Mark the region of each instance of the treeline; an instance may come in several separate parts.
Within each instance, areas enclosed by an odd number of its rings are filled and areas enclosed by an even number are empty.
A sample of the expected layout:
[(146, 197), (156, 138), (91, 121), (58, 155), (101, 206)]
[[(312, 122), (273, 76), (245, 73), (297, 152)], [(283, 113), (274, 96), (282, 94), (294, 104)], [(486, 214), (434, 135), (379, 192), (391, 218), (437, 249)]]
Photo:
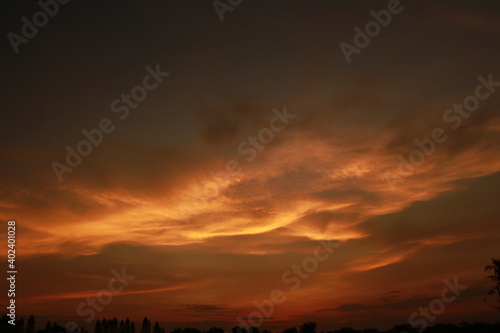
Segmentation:
[[(151, 321), (146, 317), (142, 322), (141, 326), (136, 329), (135, 324), (127, 318), (126, 320), (108, 319), (97, 320), (95, 324), (94, 329), (90, 332), (83, 328), (72, 330), (68, 330), (54, 322), (47, 322), (43, 329), (35, 330), (35, 319), (32, 314), (25, 323), (23, 318), (16, 320), (16, 325), (12, 325), (8, 323), (9, 319), (7, 315), (3, 315), (0, 321), (0, 333), (166, 333), (165, 329), (159, 325), (158, 320), (151, 326)], [(414, 328), (409, 325), (398, 325), (386, 331), (382, 331), (372, 328), (360, 330), (356, 330), (352, 328), (343, 328), (336, 330), (321, 331), (317, 332), (317, 324), (313, 322), (306, 322), (297, 328), (292, 326), (280, 332), (282, 333), (424, 333), (465, 333), (500, 333), (500, 323), (495, 324), (475, 323), (471, 324), (464, 322), (458, 325), (450, 324), (436, 324), (425, 329)], [(176, 328), (168, 333), (226, 333), (222, 328), (213, 327), (205, 331), (190, 327), (185, 328)], [(236, 326), (231, 329), (231, 333), (271, 333), (269, 330), (252, 327), (247, 328)]]
[(17, 319), (15, 322), (15, 325), (10, 324), (11, 319), (5, 314), (1, 317), (0, 322), (0, 333), (78, 333), (91, 333), (83, 328), (78, 329), (73, 332), (66, 332), (65, 328), (57, 324), (56, 322), (52, 323), (49, 320), (46, 324), (44, 329), (40, 329), (35, 332), (35, 319), (33, 315), (30, 316), (26, 323), (24, 322), (24, 318)]

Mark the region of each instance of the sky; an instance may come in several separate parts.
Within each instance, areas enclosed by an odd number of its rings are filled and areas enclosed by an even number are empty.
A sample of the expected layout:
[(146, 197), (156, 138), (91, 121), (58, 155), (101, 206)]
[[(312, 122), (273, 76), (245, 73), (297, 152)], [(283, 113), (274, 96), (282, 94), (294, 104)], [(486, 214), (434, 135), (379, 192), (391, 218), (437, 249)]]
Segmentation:
[[(72, 1), (62, 5), (36, 34), (14, 47), (8, 33), (22, 34), (24, 16), (31, 20), (42, 9), (37, 2), (10, 4), (3, 12), (2, 76), (0, 134), (0, 212), (2, 248), (6, 249), (7, 221), (16, 220), (17, 316), (35, 316), (62, 324), (73, 321), (81, 325), (89, 316), (158, 320), (170, 329), (180, 326), (232, 328), (259, 310), (264, 320), (260, 327), (274, 331), (315, 320), (321, 329), (374, 327), (384, 329), (409, 322), (411, 315), (440, 298), (448, 282), (465, 286), (433, 322), (498, 321), (498, 312), (482, 299), (492, 286), (483, 270), (499, 253), (500, 107), (500, 5), (494, 0), (474, 1), (385, 1), (242, 1), (221, 14), (211, 1), (110, 1), (103, 4)], [(356, 37), (379, 12), (392, 7), (390, 21), (367, 37)], [(103, 290), (113, 297), (94, 312), (86, 302)], [(283, 292), (270, 311), (260, 311), (255, 304), (269, 304), (275, 289)], [(5, 268), (8, 258), (2, 254), (0, 261)], [(82, 132), (93, 134), (94, 145)], [(2, 290), (2, 306), (8, 302)]]

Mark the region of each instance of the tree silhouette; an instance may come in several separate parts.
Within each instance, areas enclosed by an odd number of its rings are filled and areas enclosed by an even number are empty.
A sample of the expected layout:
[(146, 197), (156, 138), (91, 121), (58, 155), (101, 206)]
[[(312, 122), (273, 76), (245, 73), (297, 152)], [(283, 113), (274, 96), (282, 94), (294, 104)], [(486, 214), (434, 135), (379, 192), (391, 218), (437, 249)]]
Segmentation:
[(248, 333), (246, 329), (245, 328), (240, 326), (236, 326), (231, 329), (232, 333)]
[(28, 320), (26, 326), (26, 333), (34, 333), (35, 331), (35, 320), (33, 315), (31, 315)]
[(172, 330), (171, 333), (182, 333), (183, 331), (183, 329), (181, 328), (176, 328)]
[(103, 317), (101, 326), (102, 330), (102, 333), (110, 333), (109, 331), (108, 322), (105, 317), (104, 319)]
[(206, 333), (224, 333), (224, 330), (220, 328), (215, 327), (211, 327)]
[[(498, 299), (499, 301), (500, 299), (500, 260), (496, 260), (492, 258), (492, 265), (489, 265), (485, 267), (484, 271), (487, 272), (492, 271), (493, 275), (489, 275), (487, 278), (491, 280), (495, 283), (496, 283), (496, 286), (494, 287), (489, 291), (484, 299), (485, 302), (487, 298), (487, 297), (496, 293), (497, 293)], [(500, 306), (494, 305), (492, 306), (496, 308), (496, 309), (500, 311)]]
[(316, 333), (317, 324), (314, 322), (310, 322), (310, 321), (302, 324), (300, 328), (300, 333)]
[(161, 329), (159, 325), (158, 321), (156, 321), (153, 328), (153, 333), (161, 333)]
[(150, 320), (146, 317), (145, 317), (142, 324), (141, 333), (151, 333), (151, 325)]
[(95, 326), (94, 333), (103, 333), (102, 330), (102, 328), (99, 320), (97, 320)]
[(127, 316), (125, 323), (125, 332), (130, 333), (131, 331), (131, 324), (129, 319)]
[(297, 329), (295, 327), (291, 327), (291, 328), (286, 329), (281, 332), (283, 333), (298, 333)]
[(184, 329), (183, 332), (184, 333), (200, 333), (202, 332), (198, 330), (198, 329), (190, 327), (188, 327)]
[(118, 333), (119, 331), (119, 324), (117, 318), (114, 318), (111, 322), (111, 333)]
[(19, 319), (21, 320), (16, 320), (16, 331), (19, 333), (24, 333), (24, 318)]
[[(24, 325), (25, 318), (21, 317), (16, 318), (15, 325), (9, 323), (9, 317), (4, 313), (0, 318), (0, 333), (89, 333), (84, 327), (79, 328), (73, 331), (68, 331), (54, 322), (48, 321), (44, 328), (35, 332), (35, 318), (32, 314)], [(458, 325), (452, 324), (435, 323), (435, 324), (426, 328), (425, 333), (500, 333), (500, 323), (491, 324), (476, 322), (471, 324), (466, 322), (462, 322)], [(101, 321), (97, 320), (94, 329), (94, 333), (114, 332), (123, 333), (135, 333), (135, 324), (127, 318), (126, 320), (108, 319), (103, 318)], [(331, 331), (325, 331), (328, 333), (419, 333), (420, 330), (405, 323), (405, 324), (396, 325), (387, 331), (379, 331), (373, 328), (365, 329), (354, 329), (349, 327), (345, 327)], [(292, 327), (283, 330), (282, 333), (316, 333), (317, 325), (315, 322), (306, 322), (301, 325), (299, 329)], [(161, 327), (157, 320), (152, 327), (149, 319), (146, 316), (142, 322), (143, 329), (140, 332), (161, 333), (165, 333), (165, 329)], [(259, 329), (256, 327), (245, 328), (238, 326), (232, 328), (232, 333), (258, 333)], [(171, 333), (201, 333), (198, 329), (190, 327), (184, 328), (177, 328), (171, 331)], [(225, 332), (222, 328), (212, 327), (203, 333), (223, 333)], [(497, 285), (494, 289), (496, 294), (499, 280), (494, 279)], [(262, 329), (262, 333), (270, 333), (267, 329)], [(492, 267), (498, 264), (498, 260), (494, 261)], [(496, 273), (495, 268), (488, 268)]]
[(338, 329), (338, 333), (353, 333), (355, 332), (353, 328), (349, 327), (343, 327), (345, 328), (341, 328), (339, 331)]
[(54, 322), (51, 329), (50, 330), (51, 333), (56, 333), (65, 332), (65, 328), (62, 327), (55, 322)]

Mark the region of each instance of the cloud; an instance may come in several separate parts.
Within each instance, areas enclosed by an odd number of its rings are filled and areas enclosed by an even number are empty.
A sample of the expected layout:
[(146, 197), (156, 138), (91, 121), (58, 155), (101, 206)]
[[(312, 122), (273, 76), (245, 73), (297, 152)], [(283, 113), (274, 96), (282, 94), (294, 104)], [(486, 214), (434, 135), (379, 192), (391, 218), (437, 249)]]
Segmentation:
[(185, 305), (186, 309), (191, 311), (200, 313), (211, 312), (215, 312), (228, 309), (223, 305), (209, 304), (188, 304), (190, 305)]
[(324, 309), (316, 310), (319, 311), (332, 311), (349, 312), (353, 312), (364, 311), (372, 309), (373, 307), (361, 304), (345, 304), (335, 308)]
[[(478, 75), (498, 72), (495, 20), (497, 15), (491, 3), (465, 7), (449, 2), (410, 4), (348, 67), (337, 44), (353, 37), (353, 26), (365, 24), (373, 5), (344, 3), (270, 3), (265, 11), (254, 2), (235, 10), (231, 29), (217, 20), (210, 3), (199, 5), (183, 3), (174, 8), (170, 2), (99, 8), (100, 12), (126, 18), (135, 17), (148, 36), (139, 31), (124, 34), (131, 20), (110, 21), (102, 14), (91, 24), (69, 12), (65, 18), (80, 29), (57, 29), (45, 37), (46, 46), (67, 45), (56, 58), (42, 52), (31, 52), (37, 68), (21, 65), (31, 58), (28, 51), (6, 68), (5, 79), (21, 91), (0, 91), (5, 109), (0, 122), (0, 220), (18, 220), (22, 291), (18, 297), (30, 312), (45, 314), (55, 310), (72, 317), (79, 302), (107, 286), (111, 269), (126, 266), (137, 278), (107, 307), (103, 315), (149, 311), (148, 317), (173, 313), (171, 321), (234, 324), (219, 320), (221, 315), (246, 315), (254, 310), (253, 300), (266, 300), (273, 289), (287, 290), (287, 302), (278, 308), (271, 324), (276, 326), (312, 316), (326, 325), (338, 325), (334, 320), (361, 324), (392, 323), (440, 294), (443, 279), (456, 276), (481, 289), (482, 268), (499, 249), (498, 208), (500, 177), (498, 91), (454, 131), (441, 119), (445, 110), (474, 92)], [(116, 120), (117, 129), (59, 184), (50, 163), (65, 160), (65, 145), (75, 146), (83, 137), (80, 130), (93, 128), (102, 117), (114, 117), (109, 103), (136, 85), (144, 74), (144, 67), (157, 61), (172, 75), (123, 122)], [(399, 155), (406, 157), (417, 147), (414, 140), (427, 138), (435, 127), (443, 127), (449, 137), (415, 172), (391, 189), (383, 174), (399, 170)], [(239, 143), (269, 124), (273, 108), (285, 105), (297, 117), (250, 161), (238, 152)], [(318, 240), (341, 240), (343, 246), (292, 293), (281, 275), (313, 254)], [(482, 310), (476, 304), (480, 291), (474, 291), (444, 319), (478, 318)], [(239, 161), (242, 172), (219, 183), (210, 174), (222, 171), (230, 159)], [(205, 199), (207, 186), (215, 186), (218, 193)], [(82, 13), (95, 13), (97, 7), (89, 6)], [(332, 319), (332, 310), (344, 316)]]

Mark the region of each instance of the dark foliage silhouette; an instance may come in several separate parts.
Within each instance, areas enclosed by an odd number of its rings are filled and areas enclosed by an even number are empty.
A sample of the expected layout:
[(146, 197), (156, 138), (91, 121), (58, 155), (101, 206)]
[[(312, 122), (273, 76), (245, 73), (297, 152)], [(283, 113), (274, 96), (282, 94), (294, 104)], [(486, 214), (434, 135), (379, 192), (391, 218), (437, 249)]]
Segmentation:
[[(61, 326), (56, 323), (47, 322), (43, 329), (36, 330), (35, 325), (36, 321), (33, 315), (28, 318), (25, 325), (24, 317), (16, 320), (16, 325), (12, 325), (7, 322), (11, 319), (7, 315), (3, 315), (0, 320), (0, 333), (136, 333), (134, 323), (128, 319), (118, 321), (117, 318), (109, 319), (104, 318), (96, 321), (93, 331), (89, 332), (82, 328), (70, 331)], [(453, 324), (436, 324), (425, 329), (425, 333), (500, 333), (500, 323), (495, 324), (473, 323), (462, 322), (458, 326)], [(372, 328), (357, 330), (347, 327), (336, 330), (325, 331), (325, 333), (400, 333), (404, 332), (411, 333), (422, 333), (418, 328), (414, 328), (407, 324), (397, 325), (386, 331), (382, 331)], [(145, 317), (141, 325), (141, 329), (138, 333), (165, 333), (165, 329), (156, 320), (152, 327), (150, 319)], [(317, 333), (317, 324), (314, 322), (306, 322), (298, 328), (292, 327), (283, 330), (281, 333)], [(170, 333), (226, 333), (222, 328), (212, 327), (205, 331), (190, 327), (184, 328), (176, 328), (170, 331)], [(272, 333), (265, 329), (260, 330), (256, 327), (252, 327), (248, 329), (238, 326), (231, 328), (231, 333)]]
[(314, 322), (305, 322), (307, 323), (302, 324), (300, 328), (300, 333), (316, 333), (317, 324)]
[[(491, 295), (497, 294), (497, 303), (500, 303), (500, 260), (497, 260), (492, 258), (492, 263), (491, 265), (487, 265), (484, 270), (486, 272), (492, 272), (492, 275), (487, 276), (487, 278), (494, 282), (497, 285), (491, 289), (487, 294), (484, 300), (485, 302), (487, 298), (487, 297)], [(498, 310), (500, 311), (500, 305), (491, 305), (494, 307)]]
[(291, 328), (286, 329), (281, 332), (283, 333), (298, 333), (297, 329), (295, 327), (291, 327)]

